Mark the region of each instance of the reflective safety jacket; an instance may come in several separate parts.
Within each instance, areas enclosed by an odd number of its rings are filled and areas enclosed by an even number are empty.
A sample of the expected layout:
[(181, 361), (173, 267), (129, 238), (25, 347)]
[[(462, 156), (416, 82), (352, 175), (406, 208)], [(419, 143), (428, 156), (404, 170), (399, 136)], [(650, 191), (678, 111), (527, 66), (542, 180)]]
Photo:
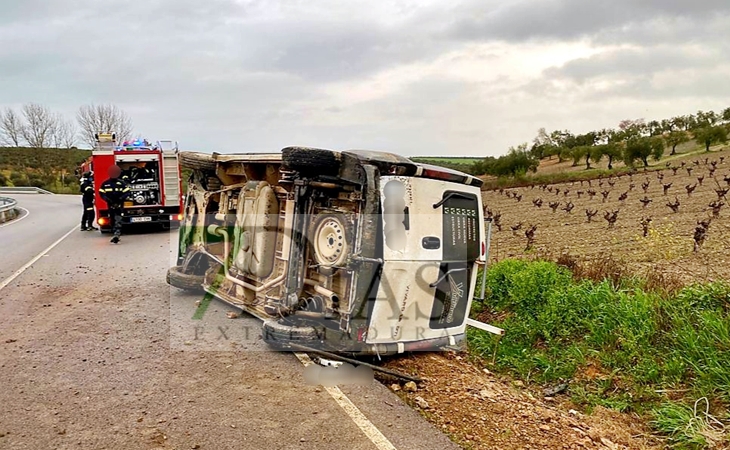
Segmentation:
[(101, 198), (105, 200), (110, 207), (116, 206), (118, 207), (123, 205), (124, 200), (128, 198), (131, 192), (129, 187), (126, 182), (118, 178), (112, 178), (102, 183), (99, 192)]
[(80, 190), (82, 194), (82, 201), (84, 205), (94, 205), (94, 195), (95, 197), (94, 190), (93, 181), (89, 179), (84, 179), (80, 186)]

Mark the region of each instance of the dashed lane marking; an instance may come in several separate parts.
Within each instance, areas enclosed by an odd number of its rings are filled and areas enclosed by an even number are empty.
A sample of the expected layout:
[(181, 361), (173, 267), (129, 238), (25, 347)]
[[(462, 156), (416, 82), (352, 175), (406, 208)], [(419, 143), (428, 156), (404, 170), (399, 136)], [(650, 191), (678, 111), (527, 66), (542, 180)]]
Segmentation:
[[(379, 450), (398, 450), (380, 431), (337, 386), (324, 388), (336, 402), (347, 414), (376, 447)], [(295, 353), (296, 356), (305, 367), (314, 363), (306, 353)]]

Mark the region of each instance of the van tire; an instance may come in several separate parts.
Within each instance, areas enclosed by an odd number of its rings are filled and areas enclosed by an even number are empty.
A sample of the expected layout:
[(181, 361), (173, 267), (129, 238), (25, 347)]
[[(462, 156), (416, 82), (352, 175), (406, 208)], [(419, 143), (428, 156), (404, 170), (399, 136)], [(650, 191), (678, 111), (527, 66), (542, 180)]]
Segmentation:
[(304, 175), (337, 175), (339, 172), (341, 161), (340, 153), (329, 150), (301, 147), (287, 147), (282, 150), (282, 160), (284, 167), (299, 172)]
[(175, 266), (168, 269), (166, 280), (169, 285), (183, 290), (199, 292), (203, 291), (202, 285), (205, 277), (202, 275), (187, 274), (182, 272), (182, 266)]
[(211, 154), (208, 154), (196, 152), (179, 152), (179, 162), (182, 167), (194, 170), (215, 171), (216, 169), (216, 162)]
[[(320, 268), (331, 269), (335, 267), (344, 265), (352, 243), (352, 230), (351, 223), (344, 214), (325, 212), (314, 217), (311, 224), (308, 239), (310, 244), (312, 257)], [(331, 242), (328, 244), (325, 240), (328, 233), (334, 237), (339, 248), (334, 246)]]
[(283, 324), (275, 320), (268, 320), (263, 323), (263, 340), (273, 347), (286, 347), (286, 343), (315, 342), (322, 337), (322, 333), (318, 333), (314, 327), (310, 326), (295, 326)]

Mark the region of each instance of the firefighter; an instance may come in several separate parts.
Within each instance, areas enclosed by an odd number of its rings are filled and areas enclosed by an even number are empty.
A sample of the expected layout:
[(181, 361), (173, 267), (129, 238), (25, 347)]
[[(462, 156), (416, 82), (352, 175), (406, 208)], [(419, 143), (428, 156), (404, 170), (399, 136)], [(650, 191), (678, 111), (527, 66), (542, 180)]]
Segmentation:
[(130, 195), (131, 191), (127, 183), (120, 178), (122, 170), (119, 166), (115, 165), (110, 167), (108, 171), (109, 179), (102, 184), (99, 190), (100, 195), (107, 203), (113, 232), (113, 236), (111, 242), (115, 244), (120, 241), (122, 222), (122, 214), (124, 202)]
[(93, 179), (93, 173), (87, 170), (83, 175), (80, 181), (80, 190), (82, 194), (82, 202), (84, 210), (82, 215), (80, 231), (84, 231), (99, 230), (93, 224), (95, 218), (94, 205), (95, 197)]

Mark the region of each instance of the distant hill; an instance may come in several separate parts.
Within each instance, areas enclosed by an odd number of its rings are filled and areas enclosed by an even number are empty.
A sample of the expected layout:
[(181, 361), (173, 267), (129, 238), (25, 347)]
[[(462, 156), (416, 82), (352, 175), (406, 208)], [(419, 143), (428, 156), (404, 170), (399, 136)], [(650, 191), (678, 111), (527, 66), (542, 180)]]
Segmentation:
[[(570, 157), (562, 161), (556, 156), (546, 157), (539, 160), (536, 171), (517, 176), (505, 176), (499, 177), (479, 174), (476, 170), (474, 164), (484, 160), (484, 158), (472, 157), (452, 157), (423, 156), (409, 158), (415, 162), (435, 165), (461, 171), (477, 176), (485, 181), (484, 189), (504, 188), (585, 180), (618, 175), (633, 170), (618, 159), (613, 162), (613, 170), (609, 170), (605, 159), (598, 162), (591, 162), (591, 169), (587, 170), (584, 162), (575, 163)], [(655, 170), (677, 165), (711, 157), (727, 156), (724, 151), (729, 150), (730, 146), (723, 144), (710, 146), (711, 152), (707, 153), (703, 144), (692, 140), (676, 146), (677, 155), (671, 155), (667, 152), (660, 160), (651, 160), (648, 169)], [(723, 155), (716, 156), (716, 152), (723, 152)]]
[(410, 157), (411, 160), (417, 163), (435, 165), (452, 169), (467, 173), (472, 173), (472, 166), (476, 163), (485, 159), (481, 157), (450, 157), (428, 156), (417, 156), (415, 157)]
[(36, 186), (57, 193), (78, 193), (78, 180), (75, 173), (78, 166), (91, 155), (91, 150), (67, 149), (7, 148), (0, 147), (0, 186)]

